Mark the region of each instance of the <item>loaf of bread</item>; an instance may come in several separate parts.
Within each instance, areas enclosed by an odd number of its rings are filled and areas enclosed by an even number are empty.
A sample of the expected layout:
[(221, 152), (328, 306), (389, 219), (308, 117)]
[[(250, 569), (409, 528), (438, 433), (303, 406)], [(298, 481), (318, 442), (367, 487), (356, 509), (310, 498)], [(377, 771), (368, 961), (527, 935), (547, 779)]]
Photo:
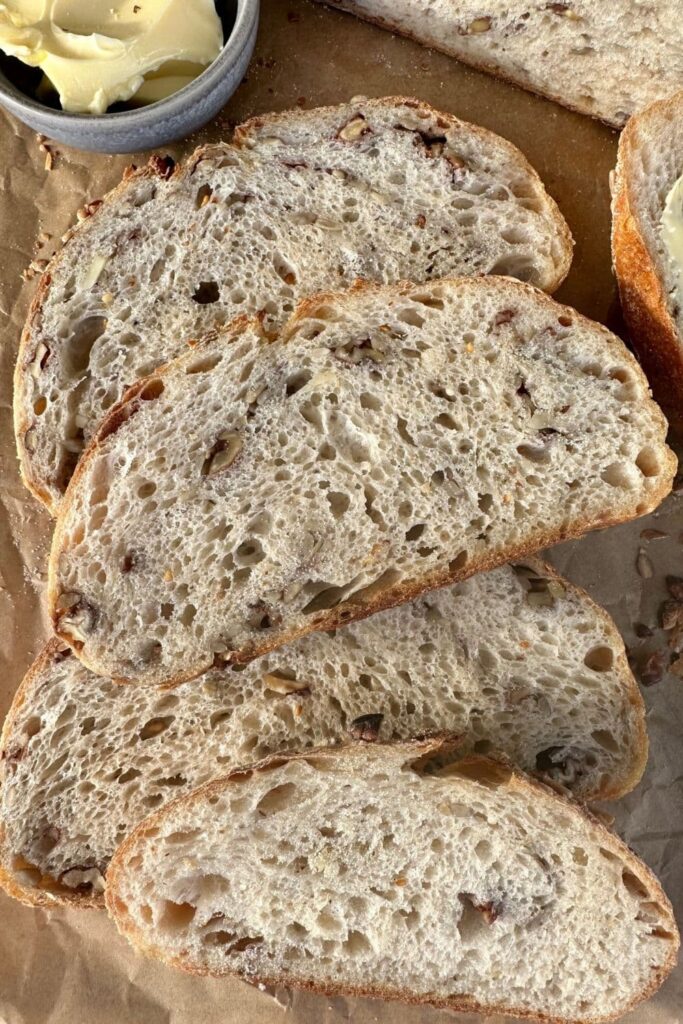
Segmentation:
[(328, 630), (560, 540), (649, 512), (670, 489), (676, 461), (664, 442), (666, 422), (650, 398), (643, 372), (618, 338), (525, 284), (485, 276), (390, 287), (364, 287), (303, 302), (275, 341), (265, 337), (260, 322), (244, 318), (133, 388), (104, 420), (78, 467), (58, 517), (50, 562), (49, 605), (56, 632), (94, 672), (124, 681), (177, 684), (223, 662), (245, 662), (313, 630)]
[(258, 118), (237, 129), (233, 143), (202, 148), (182, 168), (155, 157), (147, 167), (132, 174), (102, 202), (86, 207), (84, 220), (49, 265), (41, 281), (25, 327), (15, 376), (15, 427), (24, 480), (54, 512), (81, 452), (102, 416), (135, 380), (185, 351), (193, 339), (243, 313), (260, 314), (268, 331), (283, 324), (299, 299), (317, 291), (344, 288), (361, 279), (389, 283), (459, 274), (506, 273), (553, 292), (569, 270), (572, 242), (566, 223), (522, 154), (507, 141), (412, 99), (390, 98)]
[(622, 306), (632, 341), (654, 390), (674, 429), (683, 434), (683, 91), (667, 100), (656, 103), (632, 119), (620, 139), (616, 173), (613, 182), (613, 216), (612, 249)]
[(683, 87), (683, 24), (679, 0), (607, 0), (567, 0), (558, 3), (545, 0), (486, 0), (378, 0), (322, 0), (329, 4), (412, 38), (573, 109), (621, 128), (631, 114)]
[(88, 671), (70, 651), (53, 641), (36, 661), (17, 694), (5, 725), (2, 744), (0, 878), (10, 893), (32, 904), (66, 902), (84, 906), (100, 903), (107, 866), (117, 844), (152, 809), (239, 764), (277, 752), (337, 743), (358, 736), (369, 739), (408, 739), (438, 730), (458, 733), (462, 752), (502, 752), (523, 768), (567, 788), (584, 799), (615, 798), (635, 786), (644, 768), (647, 750), (643, 702), (628, 667), (621, 637), (604, 611), (540, 560), (532, 558), (519, 565), (502, 567), (346, 627), (333, 634), (312, 634), (238, 670), (213, 670), (203, 678), (163, 693), (151, 687), (121, 687)]
[(194, 974), (237, 975), (253, 983), (284, 984), (321, 992), (371, 996), (554, 1021), (593, 1022), (613, 1019), (653, 992), (674, 965), (679, 938), (671, 907), (654, 876), (611, 832), (572, 803), (496, 761), (474, 757), (430, 771), (429, 757), (440, 745), (426, 742), (401, 745), (359, 745), (272, 758), (211, 782), (146, 819), (121, 845), (111, 863), (105, 900), (117, 926), (138, 950)]

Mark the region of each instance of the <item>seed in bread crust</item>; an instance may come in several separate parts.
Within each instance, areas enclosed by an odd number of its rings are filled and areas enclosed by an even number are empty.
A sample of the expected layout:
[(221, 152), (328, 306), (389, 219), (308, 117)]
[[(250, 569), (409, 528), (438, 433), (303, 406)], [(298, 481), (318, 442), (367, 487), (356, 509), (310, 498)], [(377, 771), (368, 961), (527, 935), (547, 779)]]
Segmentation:
[(488, 925), (492, 924), (502, 915), (502, 903), (489, 900), (484, 901), (476, 898), (472, 893), (461, 892), (459, 895), (461, 902), (467, 902), (476, 911), (480, 913)]
[(265, 689), (284, 695), (289, 695), (294, 693), (303, 694), (310, 693), (310, 688), (308, 684), (288, 675), (276, 671), (263, 674), (262, 679)]
[(233, 432), (226, 432), (218, 437), (202, 466), (201, 476), (214, 476), (230, 467), (243, 449), (243, 442), (240, 436)]
[(60, 632), (67, 634), (71, 639), (82, 644), (86, 642), (88, 635), (92, 633), (97, 623), (98, 613), (94, 606), (81, 594), (76, 592), (70, 592), (61, 594), (58, 604), (57, 622)]
[(359, 115), (352, 119), (338, 131), (338, 137), (344, 141), (349, 142), (354, 142), (358, 140), (363, 136), (370, 133), (371, 130), (364, 116)]
[(492, 18), (487, 16), (488, 17), (480, 17), (473, 20), (467, 27), (467, 34), (478, 34), (486, 32), (490, 30), (492, 23)]
[(379, 738), (379, 734), (382, 721), (385, 716), (381, 713), (373, 713), (360, 716), (353, 720), (350, 725), (349, 732), (353, 739), (368, 742), (374, 742)]

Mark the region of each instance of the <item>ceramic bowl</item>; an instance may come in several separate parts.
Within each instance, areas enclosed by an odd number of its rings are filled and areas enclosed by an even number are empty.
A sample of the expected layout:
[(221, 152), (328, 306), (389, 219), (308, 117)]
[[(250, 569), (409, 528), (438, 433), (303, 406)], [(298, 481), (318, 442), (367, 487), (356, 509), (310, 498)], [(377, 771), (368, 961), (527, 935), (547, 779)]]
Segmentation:
[(70, 113), (44, 105), (21, 89), (21, 69), (16, 73), (16, 60), (9, 63), (6, 57), (0, 66), (0, 103), (31, 128), (51, 139), (82, 150), (111, 153), (125, 153), (155, 148), (184, 137), (205, 124), (217, 113), (235, 91), (244, 76), (254, 48), (259, 18), (259, 0), (218, 0), (217, 9), (223, 23), (226, 40), (219, 55), (208, 68), (188, 85), (169, 97), (140, 108), (96, 115)]

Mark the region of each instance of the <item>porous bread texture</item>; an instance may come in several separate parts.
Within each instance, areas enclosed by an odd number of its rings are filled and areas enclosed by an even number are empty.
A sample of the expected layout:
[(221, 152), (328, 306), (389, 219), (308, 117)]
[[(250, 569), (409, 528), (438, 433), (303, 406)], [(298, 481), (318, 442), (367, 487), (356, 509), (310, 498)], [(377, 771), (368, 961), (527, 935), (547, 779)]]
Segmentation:
[(86, 670), (70, 651), (53, 641), (32, 668), (17, 695), (4, 728), (2, 751), (0, 878), (12, 894), (30, 903), (72, 902), (81, 906), (100, 902), (104, 876), (115, 847), (142, 818), (174, 797), (240, 764), (277, 752), (338, 743), (355, 735), (369, 739), (407, 739), (441, 730), (459, 734), (462, 752), (502, 752), (527, 771), (536, 771), (585, 799), (615, 798), (635, 786), (644, 768), (647, 750), (643, 703), (626, 661), (622, 640), (610, 618), (586, 596), (536, 558), (515, 566), (505, 566), (328, 634), (313, 634), (236, 670), (214, 671), (169, 693), (149, 687), (121, 687)]
[(623, 127), (630, 115), (654, 101), (664, 98), (683, 86), (683, 30), (679, 0), (611, 0), (599, 3), (594, 0), (566, 0), (560, 3), (543, 0), (516, 0), (512, 3), (501, 0), (458, 0), (457, 4), (450, 0), (321, 0), (328, 4), (403, 34), (549, 98), (565, 106), (600, 119), (615, 127)]
[(304, 301), (277, 341), (266, 341), (257, 322), (245, 320), (137, 385), (104, 421), (75, 473), (56, 526), (50, 562), (49, 606), (56, 631), (94, 672), (125, 681), (179, 683), (221, 662), (247, 661), (310, 631), (330, 629), (559, 540), (649, 512), (669, 490), (677, 460), (664, 444), (666, 422), (650, 398), (643, 373), (617, 337), (531, 288), (510, 280), (491, 277), (358, 290)]
[(674, 964), (679, 939), (671, 907), (653, 875), (614, 835), (571, 803), (505, 766), (476, 757), (429, 772), (429, 744), (355, 746), (274, 758), (206, 785), (144, 821), (117, 851), (110, 867), (107, 904), (120, 931), (140, 950), (192, 973), (242, 976), (250, 981), (373, 996), (567, 1022), (609, 1020), (655, 990)]
[(677, 277), (663, 242), (661, 227), (661, 218), (669, 192), (683, 173), (683, 91), (667, 100), (654, 104), (632, 119), (620, 139), (616, 172), (613, 184), (612, 254), (624, 313), (632, 341), (655, 392), (675, 430), (680, 434), (683, 430), (683, 312), (677, 292)]
[(15, 377), (15, 426), (24, 480), (55, 511), (81, 451), (104, 413), (135, 380), (186, 350), (188, 342), (244, 313), (261, 315), (268, 330), (281, 326), (300, 298), (322, 290), (345, 288), (361, 278), (388, 284), (404, 279), (417, 281), (455, 274), (507, 273), (552, 292), (561, 282), (570, 266), (572, 241), (565, 222), (534, 171), (516, 147), (493, 134), (411, 99), (389, 98), (257, 118), (236, 129), (234, 143), (203, 147), (176, 170), (158, 158), (128, 178), (88, 215), (44, 273), (24, 331)]

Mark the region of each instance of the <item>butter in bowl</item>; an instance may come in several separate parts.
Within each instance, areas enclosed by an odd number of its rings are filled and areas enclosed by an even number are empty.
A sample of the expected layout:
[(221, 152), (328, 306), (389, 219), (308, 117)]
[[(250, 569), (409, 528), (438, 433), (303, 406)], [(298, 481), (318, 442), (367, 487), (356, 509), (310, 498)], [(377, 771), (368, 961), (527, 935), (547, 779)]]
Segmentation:
[(245, 74), (254, 46), (258, 22), (259, 0), (37, 0), (0, 0), (0, 103), (35, 130), (77, 148), (108, 152), (127, 152), (156, 147), (184, 136), (207, 122), (227, 101)]

